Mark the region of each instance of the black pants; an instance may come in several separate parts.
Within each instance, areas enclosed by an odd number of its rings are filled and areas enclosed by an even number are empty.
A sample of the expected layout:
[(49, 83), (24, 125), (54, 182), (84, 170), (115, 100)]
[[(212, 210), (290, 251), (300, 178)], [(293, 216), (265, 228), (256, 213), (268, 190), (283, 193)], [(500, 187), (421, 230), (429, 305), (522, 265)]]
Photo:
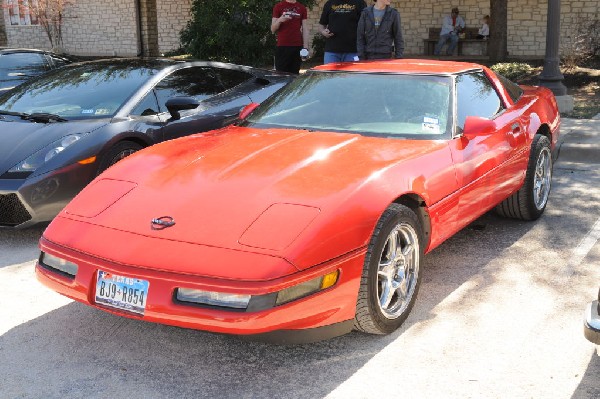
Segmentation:
[(291, 73), (298, 74), (300, 70), (301, 60), (300, 52), (302, 48), (301, 46), (277, 46), (275, 54), (275, 67), (277, 71), (287, 72)]

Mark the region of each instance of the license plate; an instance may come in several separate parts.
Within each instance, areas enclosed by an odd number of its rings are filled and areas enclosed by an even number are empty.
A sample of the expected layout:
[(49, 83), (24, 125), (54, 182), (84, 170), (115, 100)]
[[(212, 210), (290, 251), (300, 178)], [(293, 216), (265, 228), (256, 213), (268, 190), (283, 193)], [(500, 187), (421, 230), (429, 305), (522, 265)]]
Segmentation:
[(145, 310), (149, 286), (148, 281), (135, 278), (117, 275), (104, 271), (98, 270), (95, 297), (96, 303), (126, 311), (138, 314), (143, 315)]

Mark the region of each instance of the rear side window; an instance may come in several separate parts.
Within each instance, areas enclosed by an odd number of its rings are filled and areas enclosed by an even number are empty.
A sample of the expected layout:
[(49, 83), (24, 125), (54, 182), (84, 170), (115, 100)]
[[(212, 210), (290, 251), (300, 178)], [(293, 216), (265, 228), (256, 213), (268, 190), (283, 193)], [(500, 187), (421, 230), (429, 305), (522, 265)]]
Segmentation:
[(181, 69), (174, 72), (165, 78), (155, 86), (155, 91), (162, 113), (167, 111), (165, 104), (169, 98), (177, 96), (188, 96), (196, 98), (198, 101), (202, 101), (215, 95), (225, 90), (213, 72), (213, 68), (201, 67), (192, 67)]
[(5, 77), (30, 77), (35, 76), (47, 71), (48, 67), (47, 63), (42, 54), (32, 53), (8, 53), (0, 56), (0, 73)]
[(515, 103), (519, 100), (523, 93), (523, 90), (516, 84), (505, 77), (501, 75), (497, 74), (497, 76), (500, 81), (508, 93), (514, 103)]
[(457, 126), (463, 129), (466, 116), (476, 116), (486, 118), (492, 118), (504, 109), (502, 102), (496, 91), (487, 77), (483, 72), (470, 73), (460, 75), (456, 77), (457, 100)]
[(241, 71), (226, 69), (215, 69), (215, 73), (218, 74), (220, 82), (224, 87), (227, 90), (236, 86), (250, 79), (252, 76), (251, 74)]

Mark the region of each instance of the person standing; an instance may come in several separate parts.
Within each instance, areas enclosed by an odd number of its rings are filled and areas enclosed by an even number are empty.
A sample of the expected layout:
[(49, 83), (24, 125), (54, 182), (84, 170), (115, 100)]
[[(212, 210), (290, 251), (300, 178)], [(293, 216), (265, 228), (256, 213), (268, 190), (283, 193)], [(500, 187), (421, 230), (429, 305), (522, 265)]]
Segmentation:
[(295, 0), (282, 0), (273, 7), (272, 18), (271, 31), (277, 34), (277, 44), (275, 56), (275, 67), (277, 71), (289, 72), (298, 75), (302, 59), (300, 54), (301, 50), (306, 50), (308, 54), (309, 32), (307, 21), (307, 10), (305, 6)]
[(325, 45), (324, 63), (355, 61), (357, 56), (357, 28), (360, 17), (363, 10), (366, 6), (365, 0), (328, 0), (325, 4), (319, 21), (320, 33), (326, 38)]
[(465, 27), (465, 22), (461, 16), (459, 16), (459, 8), (453, 7), (450, 15), (446, 15), (443, 19), (442, 27), (440, 33), (440, 38), (434, 49), (434, 55), (440, 55), (441, 50), (445, 43), (449, 41), (446, 51), (446, 55), (452, 55), (459, 41), (459, 35)]
[(357, 28), (357, 52), (360, 60), (379, 59), (402, 58), (404, 49), (404, 43), (401, 28), (401, 21), (399, 12), (390, 6), (391, 0), (374, 0), (375, 4), (364, 9), (361, 15)]

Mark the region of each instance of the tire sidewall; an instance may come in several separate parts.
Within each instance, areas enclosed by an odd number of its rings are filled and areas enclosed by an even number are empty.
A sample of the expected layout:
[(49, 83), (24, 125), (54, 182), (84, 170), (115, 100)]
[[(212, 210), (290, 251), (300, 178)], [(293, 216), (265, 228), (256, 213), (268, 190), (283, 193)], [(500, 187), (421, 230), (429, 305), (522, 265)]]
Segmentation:
[(396, 211), (385, 215), (384, 213), (380, 229), (377, 235), (372, 238), (373, 248), (368, 259), (365, 260), (365, 265), (368, 269), (368, 301), (370, 313), (373, 322), (382, 333), (386, 334), (390, 333), (399, 328), (408, 316), (413, 306), (417, 296), (421, 280), (421, 268), (419, 264), (414, 291), (407, 307), (403, 313), (398, 317), (394, 319), (390, 319), (385, 316), (379, 306), (379, 299), (377, 294), (378, 288), (378, 273), (379, 261), (388, 236), (393, 229), (400, 223), (407, 223), (415, 230), (418, 239), (419, 263), (423, 256), (423, 238), (419, 222), (415, 213), (405, 206), (395, 204), (391, 207)]
[[(538, 219), (543, 213), (547, 205), (552, 183), (552, 175), (553, 165), (551, 153), (550, 142), (546, 136), (540, 135), (536, 135), (532, 144), (532, 150), (526, 174), (526, 183), (523, 189), (527, 190), (525, 194), (526, 201), (527, 212), (531, 220)], [(535, 203), (535, 198), (534, 191), (536, 170), (536, 166), (539, 158), (544, 149), (546, 149), (549, 155), (550, 163), (549, 171), (550, 175), (548, 196), (542, 208), (538, 208)]]

